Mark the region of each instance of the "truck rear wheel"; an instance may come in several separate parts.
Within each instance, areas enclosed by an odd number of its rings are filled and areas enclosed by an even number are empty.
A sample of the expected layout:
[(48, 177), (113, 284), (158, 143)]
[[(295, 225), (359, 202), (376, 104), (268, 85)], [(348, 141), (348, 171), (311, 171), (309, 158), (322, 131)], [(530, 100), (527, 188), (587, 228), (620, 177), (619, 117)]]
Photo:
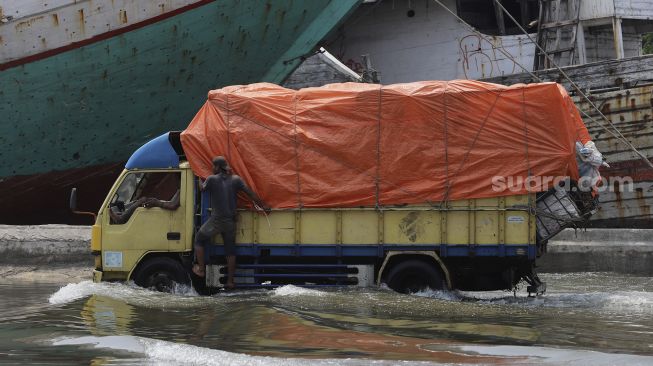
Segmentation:
[(136, 273), (133, 277), (135, 283), (139, 286), (147, 288), (151, 288), (161, 292), (172, 292), (174, 288), (174, 283), (188, 285), (190, 282), (190, 277), (180, 262), (168, 257), (155, 257), (146, 260), (138, 269)]
[(441, 290), (445, 288), (442, 273), (433, 265), (421, 260), (412, 259), (403, 261), (392, 267), (385, 278), (385, 282), (388, 287), (400, 293), (415, 293), (426, 289), (437, 290)]

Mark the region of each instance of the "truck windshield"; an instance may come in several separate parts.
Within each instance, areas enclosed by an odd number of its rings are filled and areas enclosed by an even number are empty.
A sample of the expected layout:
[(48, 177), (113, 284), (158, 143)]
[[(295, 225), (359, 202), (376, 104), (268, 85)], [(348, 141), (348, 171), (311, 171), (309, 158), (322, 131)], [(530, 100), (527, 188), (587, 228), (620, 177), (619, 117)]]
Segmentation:
[(117, 202), (121, 202), (126, 203), (131, 202), (133, 198), (137, 188), (142, 181), (145, 173), (131, 173), (127, 175), (118, 189), (111, 202), (112, 204)]
[(142, 206), (148, 208), (157, 207), (169, 210), (176, 210), (180, 205), (180, 180), (181, 176), (180, 172), (141, 172), (127, 174), (114, 195), (109, 206), (110, 224), (123, 224), (127, 222), (138, 207)]

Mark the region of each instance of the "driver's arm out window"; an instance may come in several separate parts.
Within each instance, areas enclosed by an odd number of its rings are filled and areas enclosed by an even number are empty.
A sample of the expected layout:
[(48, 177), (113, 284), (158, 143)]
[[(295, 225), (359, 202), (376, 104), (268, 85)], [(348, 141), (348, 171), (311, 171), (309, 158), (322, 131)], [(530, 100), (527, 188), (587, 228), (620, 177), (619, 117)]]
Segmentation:
[(111, 202), (109, 211), (111, 224), (122, 224), (128, 221), (132, 214), (139, 206), (152, 207), (160, 207), (175, 210), (179, 205), (179, 201), (180, 180), (181, 176), (179, 172), (151, 172), (147, 173), (131, 173), (126, 176)]

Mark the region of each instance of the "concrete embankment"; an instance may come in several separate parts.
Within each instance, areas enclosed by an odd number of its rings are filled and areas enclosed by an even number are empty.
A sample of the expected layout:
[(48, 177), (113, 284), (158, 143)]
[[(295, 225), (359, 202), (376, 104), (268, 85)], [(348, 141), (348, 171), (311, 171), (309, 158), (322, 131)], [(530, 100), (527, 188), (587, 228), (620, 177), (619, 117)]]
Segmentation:
[(44, 264), (53, 265), (82, 265), (87, 264), (90, 268), (93, 264), (93, 258), (90, 251), (91, 228), (86, 226), (50, 225), (28, 226), (14, 226), (0, 225), (0, 265), (40, 265)]
[[(639, 229), (597, 229), (579, 230), (567, 229), (558, 235), (548, 243), (548, 252), (537, 262), (541, 272), (564, 272), (609, 271), (642, 275), (653, 275), (653, 230)], [(0, 225), (0, 265), (87, 265), (91, 268), (93, 261), (89, 248), (90, 236), (90, 227), (84, 226), (51, 225), (31, 226), (10, 226)]]
[(600, 272), (607, 271), (640, 275), (653, 276), (653, 229), (594, 229), (580, 230), (566, 229), (549, 241), (547, 253), (537, 262), (541, 272)]

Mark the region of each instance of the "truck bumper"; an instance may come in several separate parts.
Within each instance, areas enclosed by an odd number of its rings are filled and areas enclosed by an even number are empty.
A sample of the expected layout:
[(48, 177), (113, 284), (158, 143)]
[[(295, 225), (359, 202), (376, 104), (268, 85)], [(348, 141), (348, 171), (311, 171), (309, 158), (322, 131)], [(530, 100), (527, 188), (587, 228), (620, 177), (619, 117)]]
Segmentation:
[(102, 280), (102, 272), (97, 270), (93, 270), (93, 282), (96, 283), (100, 283)]

